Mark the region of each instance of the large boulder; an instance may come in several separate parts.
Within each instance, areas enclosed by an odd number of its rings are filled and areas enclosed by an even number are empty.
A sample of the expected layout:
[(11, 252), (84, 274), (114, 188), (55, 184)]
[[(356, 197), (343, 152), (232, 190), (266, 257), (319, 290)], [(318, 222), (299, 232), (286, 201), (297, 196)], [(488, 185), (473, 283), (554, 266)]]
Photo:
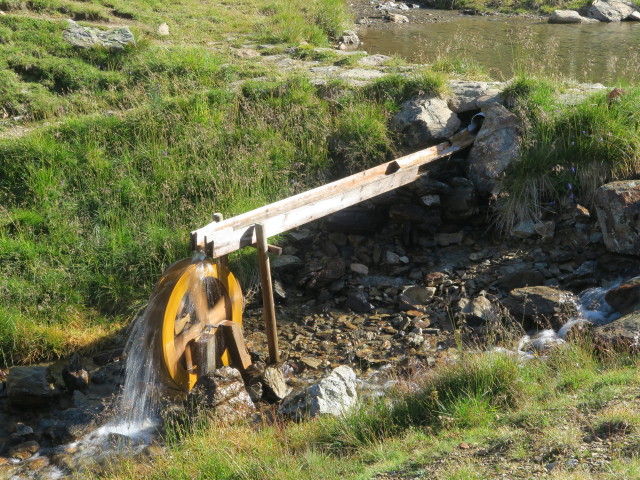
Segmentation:
[(640, 255), (640, 180), (613, 182), (602, 186), (596, 191), (595, 202), (598, 220), (606, 248), (611, 252), (634, 255)]
[(68, 20), (68, 25), (63, 34), (63, 38), (72, 45), (83, 48), (90, 48), (98, 45), (113, 50), (123, 50), (126, 45), (136, 45), (135, 39), (128, 27), (113, 28), (106, 31), (91, 27), (83, 27), (72, 20)]
[(548, 22), (554, 24), (577, 24), (582, 23), (582, 18), (580, 14), (576, 11), (572, 10), (555, 10), (549, 18)]
[(465, 81), (464, 80), (453, 80), (448, 82), (451, 95), (447, 102), (448, 107), (455, 113), (461, 113), (480, 109), (481, 107), (493, 102), (502, 103), (503, 99), (501, 92), (503, 84), (499, 82)]
[(341, 365), (333, 370), (330, 375), (322, 379), (304, 390), (286, 398), (280, 408), (281, 413), (295, 418), (312, 417), (320, 415), (333, 415), (338, 416), (343, 414), (357, 402), (356, 381), (356, 374), (351, 368), (345, 365)]
[(605, 301), (616, 311), (624, 315), (640, 310), (640, 277), (636, 277), (625, 282), (618, 287), (608, 291), (605, 296)]
[(17, 407), (42, 407), (49, 406), (51, 402), (59, 393), (54, 387), (47, 377), (47, 368), (40, 366), (20, 366), (11, 368), (8, 375), (6, 383), (6, 392), (10, 403)]
[(498, 193), (501, 187), (500, 178), (507, 167), (519, 157), (519, 122), (516, 116), (498, 103), (493, 103), (481, 109), (486, 117), (478, 133), (467, 160), (468, 177), (472, 180), (479, 192), (491, 194)]
[(598, 344), (605, 348), (609, 347), (626, 349), (630, 349), (636, 351), (640, 350), (640, 310), (636, 312), (626, 315), (608, 324), (596, 327), (594, 330), (594, 335)]
[(595, 0), (589, 9), (588, 16), (602, 22), (619, 22), (628, 18), (637, 10), (632, 3), (622, 0)]
[(444, 100), (434, 97), (422, 97), (418, 96), (404, 103), (400, 112), (393, 117), (391, 122), (392, 128), (405, 135), (407, 144), (416, 147), (422, 147), (427, 144), (443, 140), (453, 135), (461, 125), (461, 121), (455, 113), (450, 110)]
[(577, 299), (571, 292), (545, 286), (515, 288), (503, 302), (517, 321), (522, 321), (526, 325), (532, 322), (536, 327), (560, 329), (567, 321), (577, 313)]
[(255, 407), (245, 387), (241, 374), (237, 369), (229, 367), (221, 367), (206, 375), (200, 376), (193, 389), (189, 394), (189, 403), (198, 409), (203, 407), (213, 409), (217, 418), (223, 421), (230, 422), (245, 419), (255, 412)]

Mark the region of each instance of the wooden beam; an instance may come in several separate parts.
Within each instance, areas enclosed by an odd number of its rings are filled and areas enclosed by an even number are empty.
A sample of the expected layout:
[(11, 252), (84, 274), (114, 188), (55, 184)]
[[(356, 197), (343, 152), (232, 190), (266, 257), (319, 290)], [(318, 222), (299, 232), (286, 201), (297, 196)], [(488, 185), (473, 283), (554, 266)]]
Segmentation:
[(261, 224), (257, 224), (255, 227), (257, 238), (256, 246), (258, 251), (258, 258), (263, 304), (263, 314), (265, 322), (265, 327), (268, 345), (269, 357), (268, 364), (274, 364), (280, 361), (278, 344), (274, 297), (273, 296), (273, 289), (268, 252), (267, 240)]
[(254, 245), (257, 241), (254, 225), (263, 224), (265, 237), (270, 237), (299, 226), (412, 182), (416, 179), (421, 166), (452, 154), (465, 148), (473, 143), (475, 136), (464, 130), (452, 138), (452, 143), (447, 142), (394, 160), (328, 184), (231, 218), (218, 222), (214, 222), (190, 233), (192, 250), (201, 251), (211, 257), (216, 258), (250, 245)]

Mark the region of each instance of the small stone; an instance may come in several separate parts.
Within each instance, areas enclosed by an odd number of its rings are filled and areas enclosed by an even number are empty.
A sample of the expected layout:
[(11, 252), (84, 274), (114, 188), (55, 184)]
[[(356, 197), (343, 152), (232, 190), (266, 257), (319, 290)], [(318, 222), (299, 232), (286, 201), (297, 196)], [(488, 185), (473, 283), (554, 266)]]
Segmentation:
[(168, 36), (170, 33), (169, 27), (167, 23), (165, 21), (164, 23), (160, 24), (158, 28), (157, 29), (157, 34), (163, 36)]
[(299, 360), (309, 368), (314, 369), (318, 369), (322, 364), (322, 360), (320, 359), (315, 358), (311, 357), (303, 357)]
[(436, 194), (432, 195), (425, 195), (421, 197), (421, 201), (424, 206), (428, 208), (433, 208), (440, 207), (441, 202), (440, 195), (434, 195)]
[(433, 287), (409, 286), (403, 290), (399, 297), (400, 301), (400, 309), (404, 311), (416, 310), (422, 312), (426, 310), (425, 305), (432, 299), (437, 289)]
[(28, 441), (13, 447), (9, 449), (8, 453), (9, 457), (24, 460), (34, 455), (40, 449), (40, 445), (35, 441)]
[(533, 237), (536, 233), (535, 225), (533, 221), (528, 220), (522, 221), (513, 227), (510, 232), (511, 236), (516, 238), (520, 238), (524, 239)]
[(252, 49), (246, 48), (239, 48), (234, 51), (234, 54), (239, 58), (254, 58), (259, 57), (262, 55), (257, 51)]
[(366, 265), (358, 263), (354, 263), (350, 264), (350, 270), (358, 274), (363, 275), (368, 275), (369, 271), (368, 267)]
[(409, 18), (403, 15), (392, 13), (387, 13), (384, 18), (385, 21), (400, 24), (409, 22)]

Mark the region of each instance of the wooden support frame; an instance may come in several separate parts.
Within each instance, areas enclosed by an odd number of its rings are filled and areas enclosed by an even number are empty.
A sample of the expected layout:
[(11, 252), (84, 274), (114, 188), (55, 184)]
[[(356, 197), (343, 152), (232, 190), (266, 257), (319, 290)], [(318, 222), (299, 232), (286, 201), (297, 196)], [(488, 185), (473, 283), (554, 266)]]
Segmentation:
[(273, 296), (273, 289), (268, 252), (267, 240), (262, 224), (257, 224), (254, 226), (257, 237), (257, 243), (258, 259), (261, 285), (263, 304), (263, 312), (268, 345), (269, 357), (269, 364), (279, 363), (280, 359), (278, 344), (274, 297)]
[(265, 237), (270, 237), (304, 224), (412, 182), (417, 178), (421, 166), (450, 155), (467, 147), (473, 143), (475, 136), (466, 129), (451, 138), (451, 143), (447, 142), (408, 155), (345, 178), (234, 217), (220, 221), (215, 221), (197, 230), (191, 231), (191, 246), (193, 250), (204, 252), (208, 257), (217, 258), (237, 250), (257, 243), (256, 225), (261, 223)]

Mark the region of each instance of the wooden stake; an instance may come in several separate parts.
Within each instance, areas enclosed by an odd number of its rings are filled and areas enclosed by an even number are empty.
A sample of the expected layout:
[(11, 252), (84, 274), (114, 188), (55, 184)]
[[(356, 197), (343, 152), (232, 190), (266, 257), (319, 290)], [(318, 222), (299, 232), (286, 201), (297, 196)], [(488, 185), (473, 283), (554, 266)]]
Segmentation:
[(268, 345), (269, 355), (269, 364), (279, 363), (280, 359), (278, 347), (277, 331), (273, 290), (268, 253), (267, 239), (264, 233), (264, 229), (262, 224), (256, 224), (254, 227), (257, 240), (256, 244), (258, 252), (258, 258), (261, 286), (263, 302), (263, 308)]

